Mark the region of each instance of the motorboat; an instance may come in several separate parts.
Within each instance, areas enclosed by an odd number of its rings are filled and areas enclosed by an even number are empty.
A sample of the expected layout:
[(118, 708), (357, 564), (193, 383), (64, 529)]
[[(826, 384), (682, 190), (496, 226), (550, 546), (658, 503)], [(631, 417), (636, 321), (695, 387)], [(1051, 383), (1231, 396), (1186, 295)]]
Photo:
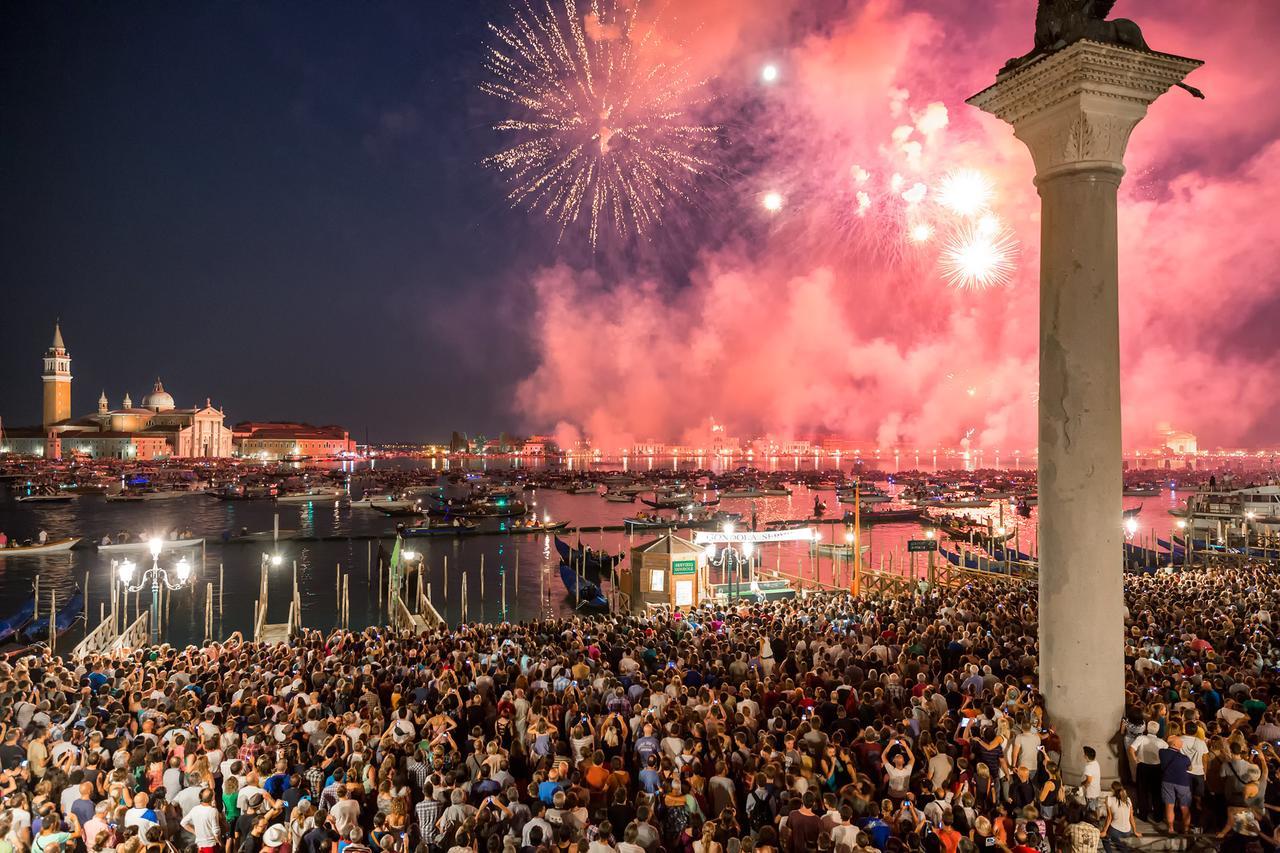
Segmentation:
[(42, 544), (18, 545), (10, 545), (5, 548), (0, 548), (0, 558), (44, 554), (68, 551), (81, 541), (80, 537), (50, 540)]
[(339, 487), (313, 487), (302, 491), (279, 494), (275, 498), (277, 503), (302, 503), (336, 501), (341, 500), (346, 493)]
[[(151, 543), (147, 540), (140, 541), (102, 544), (95, 546), (100, 553), (144, 553), (149, 551)], [(194, 538), (172, 539), (160, 539), (162, 552), (177, 549), (198, 547), (206, 540), (202, 537)]]
[(39, 504), (68, 503), (80, 497), (75, 493), (34, 493), (26, 495), (19, 495), (14, 498), (15, 502), (26, 504), (41, 503)]
[(170, 500), (188, 497), (203, 493), (186, 489), (146, 489), (144, 490), (127, 490), (114, 494), (107, 494), (104, 499), (109, 502), (144, 502)]
[(415, 501), (393, 495), (382, 495), (371, 497), (367, 496), (359, 500), (354, 500), (349, 502), (350, 508), (373, 509), (407, 509), (416, 505)]
[(1263, 485), (1238, 489), (1198, 491), (1188, 495), (1185, 506), (1168, 510), (1172, 515), (1185, 519), (1188, 525), (1195, 529), (1244, 528), (1259, 529), (1272, 534), (1280, 532), (1280, 485)]

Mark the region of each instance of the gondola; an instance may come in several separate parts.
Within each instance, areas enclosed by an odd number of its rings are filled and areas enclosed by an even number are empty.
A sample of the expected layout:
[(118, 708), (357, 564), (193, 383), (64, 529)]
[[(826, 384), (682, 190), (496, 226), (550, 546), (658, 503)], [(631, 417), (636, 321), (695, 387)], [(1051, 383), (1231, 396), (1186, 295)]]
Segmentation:
[(636, 516), (638, 517), (628, 517), (624, 519), (625, 526), (629, 529), (675, 529), (678, 525), (674, 520), (665, 518), (648, 518)]
[[(916, 508), (906, 508), (902, 509), (874, 510), (865, 510), (858, 513), (857, 521), (864, 525), (879, 523), (892, 523), (917, 521), (923, 516), (923, 510)], [(845, 511), (841, 522), (849, 526), (855, 522), (855, 516), (853, 512)]]
[(599, 578), (608, 576), (623, 558), (622, 553), (615, 556), (583, 547), (574, 548), (557, 536), (554, 541), (561, 560), (576, 569), (582, 569), (585, 574)]
[(598, 586), (577, 574), (572, 567), (562, 561), (558, 567), (561, 579), (565, 586), (570, 600), (574, 602), (575, 608), (596, 611), (609, 611), (608, 601)]
[(0, 621), (0, 643), (6, 642), (14, 638), (30, 621), (34, 615), (36, 603), (33, 594), (14, 614)]
[(406, 537), (427, 537), (436, 536), (440, 537), (463, 536), (475, 531), (479, 526), (475, 523), (462, 518), (458, 518), (451, 522), (442, 522), (430, 521), (427, 525), (417, 526), (407, 526), (399, 528), (400, 533)]
[[(65, 632), (83, 616), (84, 598), (82, 590), (77, 586), (74, 592), (57, 611), (54, 628), (56, 637)], [(38, 616), (27, 624), (19, 635), (28, 642), (40, 642), (48, 639), (49, 633), (49, 618), (47, 614), (43, 616)]]

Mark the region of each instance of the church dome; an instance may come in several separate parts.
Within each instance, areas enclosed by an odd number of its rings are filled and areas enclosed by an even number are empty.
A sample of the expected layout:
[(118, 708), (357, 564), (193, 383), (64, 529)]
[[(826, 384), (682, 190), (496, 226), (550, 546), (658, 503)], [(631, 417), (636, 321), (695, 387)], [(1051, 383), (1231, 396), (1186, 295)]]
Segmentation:
[(175, 404), (172, 396), (165, 391), (159, 378), (158, 377), (151, 392), (143, 398), (141, 408), (148, 409), (157, 412), (167, 411), (175, 408)]

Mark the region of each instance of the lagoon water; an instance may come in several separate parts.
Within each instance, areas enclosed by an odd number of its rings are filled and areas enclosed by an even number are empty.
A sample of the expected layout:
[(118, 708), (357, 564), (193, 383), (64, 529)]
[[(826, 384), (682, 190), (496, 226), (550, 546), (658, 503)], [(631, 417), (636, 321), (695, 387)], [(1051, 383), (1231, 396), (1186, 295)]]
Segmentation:
[[(196, 568), (191, 584), (171, 597), (164, 639), (181, 644), (203, 640), (206, 599), (212, 585), (215, 637), (224, 638), (236, 630), (250, 634), (263, 553), (280, 553), (282, 564), (270, 572), (269, 621), (284, 621), (296, 562), (305, 627), (327, 629), (339, 624), (337, 574), (348, 574), (350, 623), (353, 628), (386, 622), (378, 604), (379, 556), (386, 558), (394, 541), (395, 519), (339, 501), (278, 505), (269, 501), (226, 502), (200, 495), (143, 504), (110, 502), (96, 496), (80, 498), (68, 504), (23, 505), (0, 490), (0, 528), (12, 538), (31, 538), (44, 528), (52, 539), (79, 535), (93, 542), (122, 530), (152, 534), (185, 528), (207, 538), (206, 546), (186, 552)], [(505, 576), (508, 620), (519, 621), (572, 612), (556, 569), (558, 562), (551, 537), (544, 535), (500, 535), (484, 537), (413, 539), (411, 547), (424, 555), (425, 575), (436, 607), (451, 624), (462, 617), (461, 574), (467, 572), (469, 621), (503, 619), (502, 589)], [(87, 547), (69, 552), (37, 557), (0, 557), (0, 618), (18, 610), (40, 575), (40, 608), (45, 612), (54, 593), (63, 602), (77, 584), (87, 587), (88, 626), (97, 625), (101, 604), (110, 600), (111, 556)], [(617, 525), (644, 505), (609, 503), (594, 495), (541, 489), (523, 493), (539, 513), (582, 526)], [(847, 568), (826, 558), (812, 559), (803, 543), (767, 545), (761, 557), (764, 566), (829, 582), (846, 578)], [(916, 523), (869, 527), (862, 541), (870, 546), (868, 566), (907, 573), (906, 540), (922, 535)], [(761, 524), (774, 519), (809, 517), (816, 494), (803, 486), (792, 486), (791, 497), (725, 499), (719, 508), (751, 515), (753, 507)], [(1167, 493), (1143, 500), (1140, 536), (1168, 534), (1175, 497)], [(277, 513), (281, 531), (298, 530), (301, 539), (249, 544), (223, 543), (228, 532), (272, 530)], [(643, 530), (632, 537), (620, 532), (582, 534), (585, 544), (615, 552), (653, 537)], [(830, 490), (815, 493), (826, 502), (832, 523), (823, 525), (823, 536), (844, 538), (839, 519), (845, 508)], [(1004, 523), (1018, 525), (1022, 551), (1032, 549), (1036, 518), (1019, 519), (1005, 506)], [(361, 497), (368, 481), (365, 467), (351, 470), (350, 492)], [(84, 632), (83, 622), (58, 641), (59, 650), (69, 650)], [(166, 551), (160, 565), (173, 566), (180, 554)], [(150, 555), (132, 555), (140, 569), (150, 566)], [(997, 518), (998, 508), (969, 512)], [(548, 601), (540, 601), (540, 585), (549, 587)], [(148, 607), (149, 593), (143, 592), (137, 606)], [(135, 611), (131, 594), (129, 616)]]

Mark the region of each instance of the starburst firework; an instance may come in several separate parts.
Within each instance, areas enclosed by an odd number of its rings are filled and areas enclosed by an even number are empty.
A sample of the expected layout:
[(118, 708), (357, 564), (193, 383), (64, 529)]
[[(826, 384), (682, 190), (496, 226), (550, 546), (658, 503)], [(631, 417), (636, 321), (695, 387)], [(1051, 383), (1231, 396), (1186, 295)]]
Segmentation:
[(559, 224), (561, 237), (574, 224), (584, 223), (593, 249), (603, 227), (611, 227), (623, 236), (642, 235), (658, 222), (666, 205), (674, 199), (689, 199), (698, 175), (710, 165), (708, 155), (717, 129), (700, 123), (692, 112), (704, 101), (702, 83), (691, 79), (682, 60), (667, 60), (653, 21), (640, 18), (640, 0), (542, 0), (541, 4), (529, 0), (514, 7), (510, 23), (489, 25), (496, 39), (484, 58), (487, 77), (480, 90), (509, 104), (513, 114), (493, 127), (516, 141), (484, 161), (508, 179), (512, 204), (542, 213)]
[(1018, 242), (1012, 232), (995, 217), (988, 214), (975, 223), (957, 228), (942, 249), (938, 262), (940, 272), (950, 285), (960, 289), (983, 289), (1006, 284), (1014, 271), (1018, 252)]

